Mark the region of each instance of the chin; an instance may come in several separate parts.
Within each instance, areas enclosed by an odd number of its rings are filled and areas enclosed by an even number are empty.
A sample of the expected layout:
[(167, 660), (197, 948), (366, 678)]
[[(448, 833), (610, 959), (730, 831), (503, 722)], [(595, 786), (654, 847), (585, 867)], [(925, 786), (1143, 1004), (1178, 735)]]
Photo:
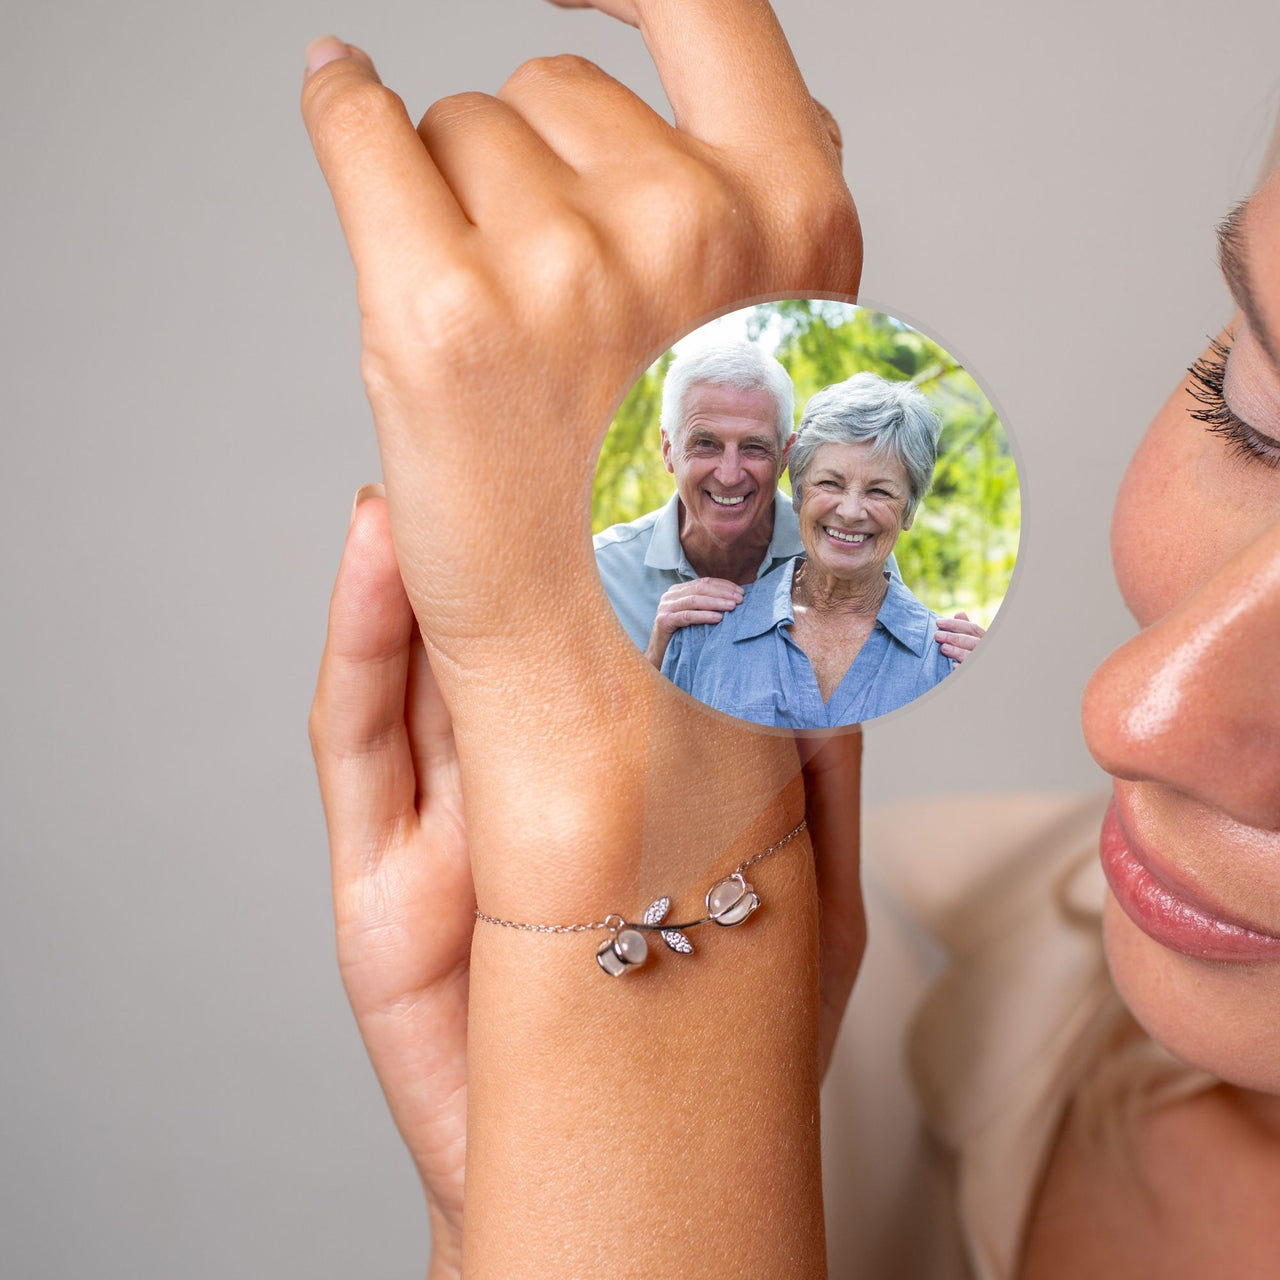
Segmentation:
[(1130, 920), (1108, 892), (1104, 920), (1104, 936), (1108, 966), (1119, 995), (1142, 1028), (1175, 1057), (1230, 1084), (1280, 1096), (1280, 963), (1243, 964), (1197, 960), (1174, 952), (1151, 939)]

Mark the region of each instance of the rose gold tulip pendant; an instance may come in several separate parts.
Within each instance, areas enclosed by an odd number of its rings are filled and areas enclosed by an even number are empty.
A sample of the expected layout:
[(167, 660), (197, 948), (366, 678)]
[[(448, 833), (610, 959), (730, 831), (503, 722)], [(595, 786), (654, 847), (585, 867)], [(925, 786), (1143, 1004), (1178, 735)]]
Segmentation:
[(611, 977), (621, 977), (643, 964), (648, 957), (647, 932), (658, 932), (664, 942), (673, 952), (691, 955), (693, 947), (686, 934), (689, 929), (713, 922), (723, 927), (735, 926), (746, 920), (760, 905), (760, 897), (739, 871), (716, 882), (705, 895), (706, 915), (688, 922), (669, 924), (664, 923), (672, 905), (669, 897), (661, 897), (648, 906), (640, 923), (629, 923), (616, 914), (606, 918), (605, 925), (610, 935), (598, 948), (596, 956), (601, 969)]

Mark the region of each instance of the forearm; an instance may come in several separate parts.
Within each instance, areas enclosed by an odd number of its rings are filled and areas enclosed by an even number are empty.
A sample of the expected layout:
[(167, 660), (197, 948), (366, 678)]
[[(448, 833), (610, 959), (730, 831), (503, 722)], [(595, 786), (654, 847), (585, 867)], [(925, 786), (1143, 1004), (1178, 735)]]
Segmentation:
[[(473, 945), (466, 1212), (466, 1259), (468, 1275), (581, 1275), (818, 1276), (824, 1272), (817, 1114), (818, 1065), (817, 920), (813, 869), (808, 841), (799, 839), (749, 870), (763, 907), (739, 928), (693, 930), (694, 955), (670, 953), (650, 934), (657, 951), (642, 970), (619, 981), (603, 975), (593, 957), (603, 933), (545, 935), (480, 925)], [(684, 882), (617, 866), (612, 851), (602, 847), (594, 920), (615, 909), (634, 918), (654, 897), (673, 896), (672, 918), (702, 914), (701, 896), (712, 882), (795, 826), (803, 811), (803, 790), (794, 772), (794, 745), (777, 738), (769, 740), (780, 774), (790, 753), (794, 780), (772, 796), (752, 787), (775, 785), (753, 742), (745, 743), (755, 775), (739, 776), (743, 790), (704, 793), (701, 808), (715, 810), (726, 837), (684, 850)], [(691, 796), (673, 803), (689, 821), (702, 821)], [(630, 876), (636, 895), (624, 902), (609, 897)], [(743, 827), (742, 810), (761, 810)]]

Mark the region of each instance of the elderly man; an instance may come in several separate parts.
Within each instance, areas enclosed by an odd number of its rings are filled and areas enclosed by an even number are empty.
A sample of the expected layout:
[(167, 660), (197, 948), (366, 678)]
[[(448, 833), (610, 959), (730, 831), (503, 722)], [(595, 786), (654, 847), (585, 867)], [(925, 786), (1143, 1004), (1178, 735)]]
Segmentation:
[[(708, 347), (676, 358), (664, 381), (660, 420), (663, 461), (676, 480), (676, 494), (662, 507), (628, 523), (611, 526), (593, 538), (597, 565), (611, 604), (628, 635), (654, 665), (660, 667), (672, 634), (682, 626), (718, 622), (742, 600), (742, 587), (805, 551), (791, 500), (776, 487), (794, 440), (794, 388), (784, 366), (750, 342)], [(983, 630), (960, 615), (955, 619), (940, 619), (937, 640), (947, 658), (962, 662)], [(896, 562), (891, 556), (887, 569), (898, 578)]]
[(629, 636), (659, 666), (672, 633), (681, 626), (718, 621), (742, 599), (741, 587), (802, 552), (797, 520), (788, 498), (776, 489), (793, 439), (794, 393), (790, 377), (779, 362), (746, 342), (709, 348), (676, 358), (662, 387), (661, 434), (663, 461), (676, 480), (676, 492), (664, 506), (631, 522), (610, 527), (594, 538), (597, 563), (609, 599)]

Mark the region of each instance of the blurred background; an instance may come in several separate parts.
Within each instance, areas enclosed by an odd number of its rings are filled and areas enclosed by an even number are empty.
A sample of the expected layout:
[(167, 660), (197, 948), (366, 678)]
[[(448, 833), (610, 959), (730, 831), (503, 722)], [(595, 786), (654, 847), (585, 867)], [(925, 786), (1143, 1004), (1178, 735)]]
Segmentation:
[[(0, 1076), (0, 1272), (19, 1280), (69, 1277), (421, 1276), (427, 1251), (422, 1200), (347, 1011), (334, 966), (325, 834), (305, 734), (329, 591), (355, 490), (381, 470), (358, 370), (358, 321), (349, 260), (297, 114), (304, 45), (327, 29), (366, 47), (416, 119), (436, 97), (466, 89), (494, 91), (524, 58), (568, 51), (588, 56), (666, 111), (637, 33), (594, 13), (556, 10), (539, 0), (468, 0), (468, 4), (306, 0), (190, 6), (147, 0), (9, 6), (0, 64), (5, 265), (0, 307), (3, 628), (0, 632)], [(1215, 269), (1214, 225), (1250, 188), (1277, 108), (1280, 7), (1271, 0), (1088, 0), (850, 5), (844, 0), (781, 0), (778, 11), (812, 91), (838, 118), (867, 244), (861, 301), (932, 334), (985, 388), (1014, 446), (1024, 501), (1020, 566), (1006, 604), (962, 679), (870, 730), (864, 787), (871, 800), (989, 789), (1090, 789), (1102, 783), (1077, 730), (1078, 696), (1094, 664), (1133, 630), (1110, 577), (1108, 515), (1125, 462), (1148, 419), (1231, 309)]]
[[(676, 487), (661, 455), (660, 410), (665, 372), (680, 351), (735, 341), (752, 341), (785, 366), (795, 387), (795, 426), (799, 426), (806, 403), (816, 391), (864, 371), (892, 381), (910, 381), (926, 395), (938, 415), (941, 430), (932, 488), (893, 550), (904, 582), (928, 607), (943, 615), (963, 609), (972, 620), (988, 628), (1009, 586), (1016, 560), (1021, 513), (1017, 472), (1010, 445), (993, 407), (969, 373), (929, 337), (881, 312), (828, 300), (798, 299), (756, 305), (716, 318), (670, 349), (641, 376), (621, 404), (601, 448), (593, 485), (592, 532), (635, 519), (667, 502)], [(790, 494), (789, 476), (784, 472), (780, 488)]]

